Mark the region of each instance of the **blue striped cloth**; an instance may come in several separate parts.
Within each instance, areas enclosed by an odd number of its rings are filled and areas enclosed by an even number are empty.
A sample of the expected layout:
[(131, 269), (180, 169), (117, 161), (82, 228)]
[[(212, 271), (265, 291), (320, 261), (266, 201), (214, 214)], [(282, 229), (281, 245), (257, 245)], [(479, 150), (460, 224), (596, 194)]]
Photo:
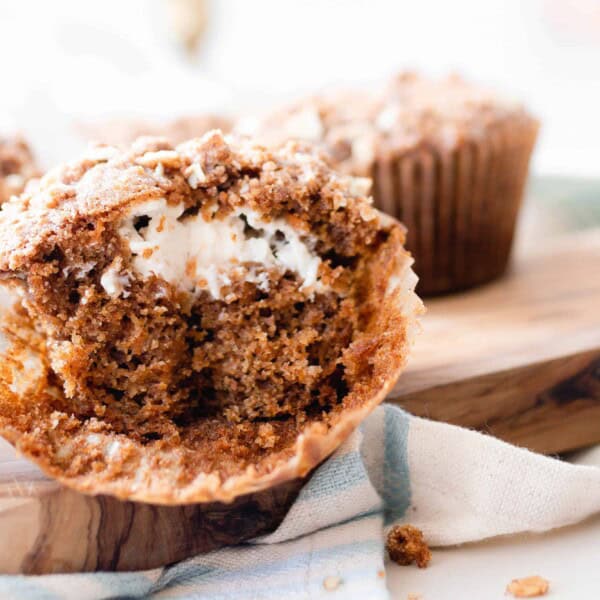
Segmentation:
[(279, 528), (273, 533), (239, 546), (222, 549), (167, 567), (146, 572), (37, 576), (0, 576), (0, 598), (8, 600), (27, 598), (55, 600), (174, 598), (235, 600), (240, 599), (388, 599), (385, 575), (384, 534), (395, 523), (407, 522), (420, 528), (432, 546), (455, 544), (524, 531), (541, 531), (576, 522), (600, 510), (600, 468), (574, 465), (527, 452), (478, 433), (410, 416), (395, 407), (385, 405), (377, 409), (307, 483)]

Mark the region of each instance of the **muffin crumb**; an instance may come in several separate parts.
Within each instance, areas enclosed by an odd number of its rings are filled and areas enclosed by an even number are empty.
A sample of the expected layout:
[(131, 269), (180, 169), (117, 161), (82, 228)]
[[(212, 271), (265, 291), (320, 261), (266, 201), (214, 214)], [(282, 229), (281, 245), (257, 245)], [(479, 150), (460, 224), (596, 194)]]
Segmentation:
[(337, 589), (340, 585), (342, 583), (342, 579), (338, 576), (329, 576), (324, 579), (323, 584), (324, 589), (328, 591), (333, 591)]
[(549, 582), (545, 579), (536, 575), (512, 580), (507, 587), (507, 592), (518, 598), (526, 598), (543, 596), (549, 591)]
[(406, 566), (414, 563), (420, 568), (426, 568), (431, 560), (431, 553), (421, 531), (417, 528), (410, 525), (400, 525), (392, 528), (388, 535), (386, 546), (390, 559), (399, 565)]

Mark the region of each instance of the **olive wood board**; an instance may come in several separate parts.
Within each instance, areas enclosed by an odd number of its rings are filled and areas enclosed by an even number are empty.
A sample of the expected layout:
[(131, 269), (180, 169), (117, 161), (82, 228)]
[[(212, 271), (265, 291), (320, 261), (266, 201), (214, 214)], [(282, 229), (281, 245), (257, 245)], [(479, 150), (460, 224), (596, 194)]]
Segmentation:
[(429, 300), (421, 334), (418, 338), (407, 368), (388, 398), (413, 414), (480, 430), (512, 443), (546, 454), (563, 453), (600, 442), (600, 228), (539, 241), (539, 247), (517, 257), (504, 277), (496, 282), (468, 292)]
[(169, 506), (122, 501), (110, 496), (88, 496), (65, 487), (45, 477), (34, 465), (16, 457), (12, 447), (0, 439), (0, 573), (46, 574), (91, 571), (130, 571), (157, 568), (205, 552), (236, 543), (270, 532), (280, 523), (301, 488), (302, 481), (296, 480), (266, 491), (251, 494), (237, 499), (229, 505), (219, 503)]
[[(428, 301), (428, 312), (408, 368), (389, 398), (416, 414), (479, 429), (529, 448), (550, 453), (566, 451), (600, 441), (600, 229), (554, 241), (551, 248), (520, 256), (504, 279), (474, 291)], [(237, 500), (233, 505), (214, 504), (167, 507), (120, 501), (109, 496), (84, 496), (46, 478), (35, 466), (16, 456), (11, 446), (0, 440), (0, 573), (44, 573), (103, 570), (132, 570), (152, 568), (270, 531), (278, 525), (301, 487), (300, 480)]]

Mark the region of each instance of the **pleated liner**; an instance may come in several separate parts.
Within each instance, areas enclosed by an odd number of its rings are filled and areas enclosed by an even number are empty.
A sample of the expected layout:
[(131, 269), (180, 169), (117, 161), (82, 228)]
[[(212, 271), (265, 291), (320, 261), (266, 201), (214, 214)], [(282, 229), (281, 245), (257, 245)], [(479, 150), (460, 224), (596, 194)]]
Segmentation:
[(505, 271), (510, 254), (517, 217), (522, 200), (531, 156), (539, 126), (533, 118), (525, 122), (498, 127), (483, 140), (462, 139), (453, 149), (441, 149), (432, 145), (424, 145), (400, 151), (383, 153), (377, 157), (372, 173), (374, 198), (377, 207), (401, 220), (408, 229), (407, 247), (415, 256), (415, 269), (420, 279), (417, 290), (423, 295), (434, 295), (469, 288), (495, 279)]

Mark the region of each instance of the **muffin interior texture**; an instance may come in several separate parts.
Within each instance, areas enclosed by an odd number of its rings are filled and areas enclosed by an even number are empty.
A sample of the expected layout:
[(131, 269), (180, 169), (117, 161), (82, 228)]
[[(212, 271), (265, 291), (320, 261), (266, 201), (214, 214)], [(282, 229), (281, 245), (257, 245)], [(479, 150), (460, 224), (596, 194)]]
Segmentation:
[(408, 260), (403, 250), (404, 230), (398, 223), (375, 212), (353, 179), (338, 175), (303, 147), (292, 143), (274, 152), (213, 133), (175, 148), (158, 139), (139, 140), (127, 154), (104, 146), (88, 157), (45, 176), (37, 192), (10, 203), (2, 213), (0, 271), (22, 297), (15, 317), (31, 324), (31, 345), (38, 349), (46, 366), (46, 389), (40, 391), (34, 410), (28, 400), (0, 401), (0, 424), (14, 431), (16, 419), (22, 446), (42, 449), (46, 466), (74, 478), (95, 471), (131, 474), (141, 451), (164, 462), (166, 452), (177, 465), (176, 477), (188, 483), (199, 473), (217, 472), (223, 478), (253, 465), (267, 473), (280, 458), (290, 453), (295, 439), (307, 426), (318, 423), (325, 430), (337, 422), (345, 409), (360, 407), (388, 385), (404, 360), (407, 332), (399, 303), (400, 285), (394, 278)]

